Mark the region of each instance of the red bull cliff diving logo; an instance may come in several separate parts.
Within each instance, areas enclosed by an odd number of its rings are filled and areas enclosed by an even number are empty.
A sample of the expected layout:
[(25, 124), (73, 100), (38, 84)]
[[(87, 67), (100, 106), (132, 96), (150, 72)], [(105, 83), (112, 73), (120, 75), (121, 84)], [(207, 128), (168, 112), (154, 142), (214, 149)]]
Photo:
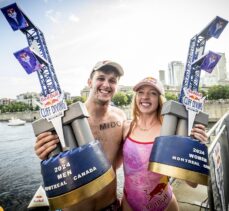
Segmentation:
[(61, 94), (58, 92), (60, 91), (56, 91), (52, 93), (47, 95), (48, 96), (42, 96), (40, 100), (42, 104), (40, 110), (40, 114), (43, 119), (45, 119), (50, 122), (51, 121), (59, 137), (62, 148), (64, 148), (66, 147), (64, 139), (62, 124), (62, 120), (61, 119), (64, 115), (64, 111), (68, 109), (67, 106), (66, 102), (64, 100), (63, 93)]
[(64, 114), (64, 111), (67, 110), (67, 105), (64, 100), (62, 95), (60, 95), (59, 91), (56, 91), (52, 93), (47, 95), (46, 97), (42, 96), (40, 99), (42, 105), (40, 109), (40, 113), (41, 117), (48, 120), (49, 121), (53, 120), (52, 119), (60, 116), (61, 118)]
[(184, 91), (183, 104), (188, 112), (188, 135), (190, 135), (193, 125), (196, 114), (203, 110), (203, 105), (205, 97), (202, 96), (202, 94), (196, 91), (193, 91), (189, 89), (185, 88), (184, 87)]

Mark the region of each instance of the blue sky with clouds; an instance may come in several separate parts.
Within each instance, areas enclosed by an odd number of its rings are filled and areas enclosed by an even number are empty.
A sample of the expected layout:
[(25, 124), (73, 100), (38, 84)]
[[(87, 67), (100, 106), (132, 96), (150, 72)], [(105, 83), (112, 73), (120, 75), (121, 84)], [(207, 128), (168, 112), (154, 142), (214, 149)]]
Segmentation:
[[(89, 73), (94, 65), (97, 61), (111, 59), (121, 64), (125, 71), (125, 75), (120, 79), (120, 84), (127, 85), (132, 85), (144, 77), (150, 75), (158, 77), (158, 70), (162, 69), (166, 70), (169, 62), (175, 60), (186, 62), (187, 54), (190, 40), (193, 36), (201, 31), (209, 22), (217, 16), (229, 20), (229, 0), (223, 0), (122, 0), (32, 0), (20, 0), (16, 1), (8, 0), (0, 0), (0, 7), (6, 6), (12, 3), (16, 2), (18, 5), (36, 26), (39, 27), (44, 34), (55, 70), (62, 89), (69, 92), (73, 95), (79, 95), (80, 91), (86, 84)], [(28, 46), (27, 41), (25, 36), (19, 31), (14, 32), (10, 27), (2, 14), (0, 15), (0, 98), (5, 97), (15, 98), (19, 94), (28, 91), (33, 91), (40, 92), (41, 89), (36, 72), (28, 76), (15, 58), (13, 53)], [(218, 39), (212, 39), (207, 42), (206, 51), (211, 50), (217, 52), (224, 52), (229, 62), (229, 26), (227, 26), (224, 31)]]

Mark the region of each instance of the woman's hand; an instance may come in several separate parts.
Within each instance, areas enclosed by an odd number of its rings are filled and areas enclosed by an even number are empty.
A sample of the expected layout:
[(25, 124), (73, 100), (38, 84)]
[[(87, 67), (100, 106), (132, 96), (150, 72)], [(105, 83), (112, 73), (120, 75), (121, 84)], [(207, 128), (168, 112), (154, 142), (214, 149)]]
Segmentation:
[(44, 132), (37, 136), (36, 142), (34, 148), (36, 155), (42, 160), (46, 159), (49, 153), (54, 150), (57, 146), (57, 144), (59, 141), (58, 136), (55, 134), (50, 133), (52, 132)]
[(196, 124), (196, 126), (195, 124), (191, 132), (191, 135), (195, 137), (194, 138), (198, 139), (200, 142), (206, 144), (208, 140), (207, 134), (206, 133), (206, 129), (204, 125), (200, 124)]

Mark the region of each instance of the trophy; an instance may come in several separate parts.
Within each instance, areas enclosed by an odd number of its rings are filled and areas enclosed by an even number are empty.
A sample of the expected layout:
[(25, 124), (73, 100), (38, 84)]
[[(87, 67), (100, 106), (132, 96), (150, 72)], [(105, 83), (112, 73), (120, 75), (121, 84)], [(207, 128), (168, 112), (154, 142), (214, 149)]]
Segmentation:
[(198, 91), (201, 70), (211, 73), (221, 57), (220, 55), (211, 51), (205, 54), (204, 52), (206, 41), (212, 37), (218, 38), (229, 21), (227, 21), (217, 16), (214, 20), (198, 34), (191, 39), (181, 92), (180, 91), (179, 102), (171, 101), (166, 102), (163, 106), (162, 111), (163, 121), (160, 136), (156, 138), (152, 149), (149, 161), (149, 170), (154, 172), (195, 183), (204, 185), (208, 184), (209, 167), (208, 162), (208, 147), (191, 136), (191, 131), (194, 124), (208, 125), (208, 114), (203, 112), (203, 103), (205, 98)]
[(38, 76), (42, 90), (40, 100), (40, 113), (41, 119), (32, 123), (35, 136), (47, 131), (58, 134), (60, 142), (55, 150), (49, 154), (48, 159), (41, 161), (41, 171), (44, 183), (44, 189), (48, 198), (50, 209), (53, 210), (60, 209), (72, 206), (93, 195), (112, 182), (115, 178), (115, 173), (110, 163), (104, 153), (98, 140), (95, 140), (92, 133), (87, 120), (89, 115), (83, 103), (78, 102), (68, 107), (64, 99), (64, 94), (59, 85), (55, 72), (42, 31), (36, 27), (18, 6), (14, 3), (3, 8), (1, 10), (9, 23), (13, 30), (20, 30), (26, 36), (29, 46), (14, 53), (14, 55), (28, 74), (36, 72)]

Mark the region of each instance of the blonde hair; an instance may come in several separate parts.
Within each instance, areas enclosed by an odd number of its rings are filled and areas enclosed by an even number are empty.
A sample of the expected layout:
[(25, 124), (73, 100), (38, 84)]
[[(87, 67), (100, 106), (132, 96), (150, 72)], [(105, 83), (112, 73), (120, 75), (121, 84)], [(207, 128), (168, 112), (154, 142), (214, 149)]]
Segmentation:
[[(133, 97), (132, 104), (132, 121), (131, 123), (129, 132), (131, 132), (133, 128), (137, 123), (140, 115), (140, 110), (138, 108), (136, 101), (136, 94), (135, 92)], [(161, 114), (162, 107), (165, 102), (166, 102), (166, 98), (162, 95), (159, 95), (158, 98), (158, 103), (159, 101), (157, 111), (157, 117), (161, 124), (162, 124), (163, 120), (163, 116)]]

